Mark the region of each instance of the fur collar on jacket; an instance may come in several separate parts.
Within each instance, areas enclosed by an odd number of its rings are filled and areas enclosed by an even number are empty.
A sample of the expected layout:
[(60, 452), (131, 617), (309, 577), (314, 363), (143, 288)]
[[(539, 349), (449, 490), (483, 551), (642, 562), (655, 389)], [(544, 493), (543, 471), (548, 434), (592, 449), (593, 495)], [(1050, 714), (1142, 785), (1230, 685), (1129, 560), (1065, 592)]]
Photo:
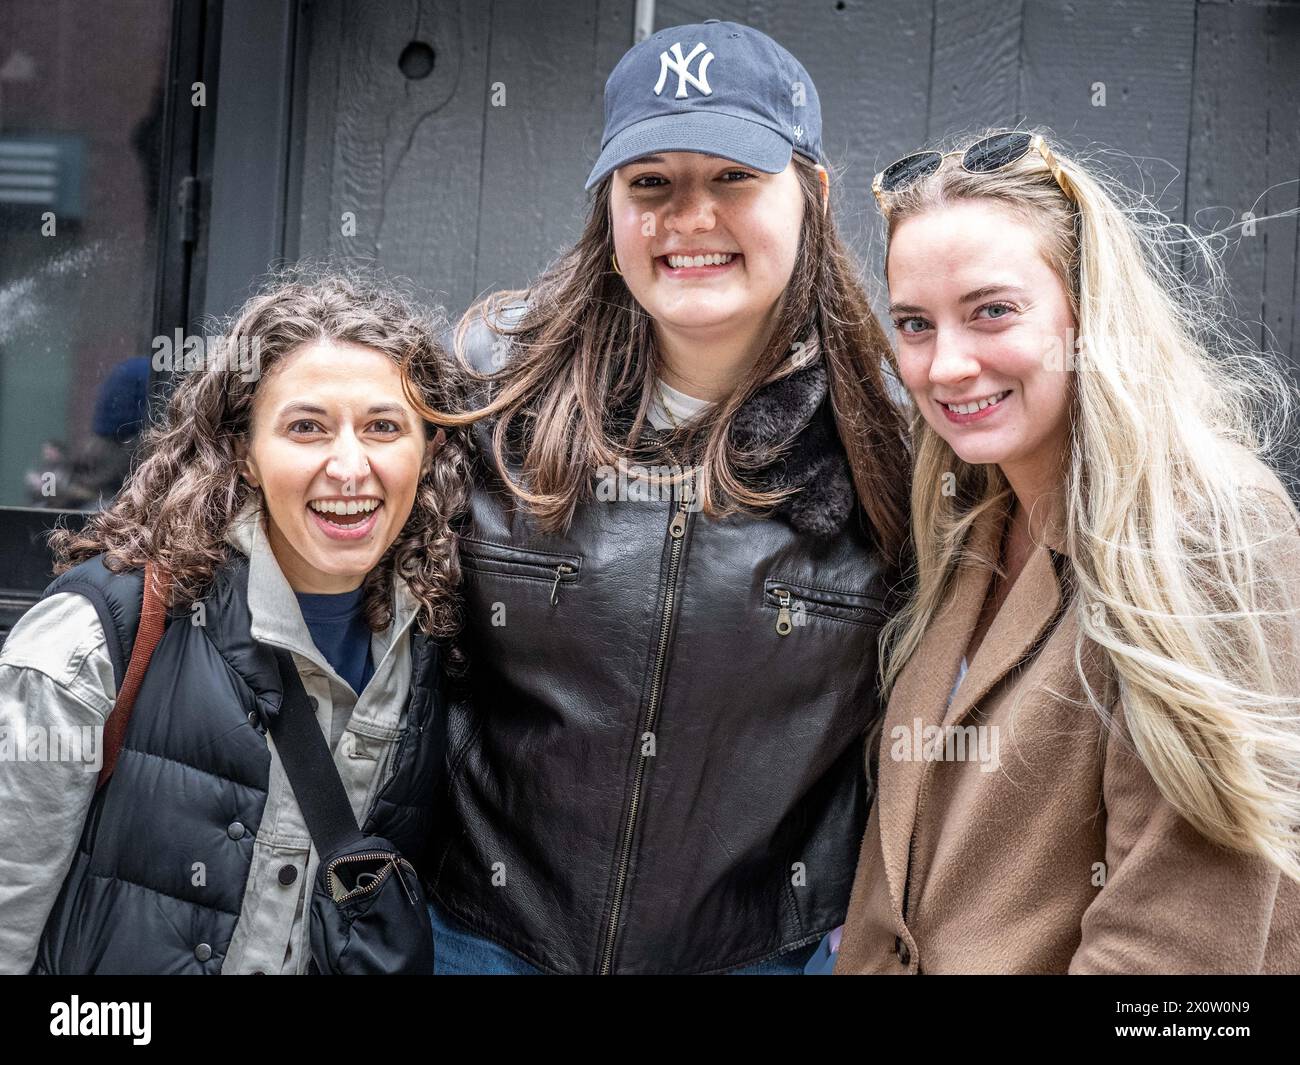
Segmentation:
[[(857, 498), (847, 457), (841, 442), (831, 406), (828, 374), (820, 348), (818, 331), (814, 328), (805, 344), (800, 368), (765, 383), (743, 404), (734, 417), (733, 438), (738, 447), (755, 452), (757, 468), (750, 471), (746, 482), (761, 492), (787, 488), (801, 489), (778, 504), (772, 512), (785, 518), (798, 532), (821, 537), (833, 536), (842, 530), (856, 509)], [(486, 374), (501, 367), (493, 353), (499, 340), (477, 322), (465, 349), (471, 366)], [(636, 412), (625, 409), (613, 413), (610, 428), (625, 440)], [(489, 419), (476, 423), (471, 435), (479, 449), (490, 453)], [(517, 458), (524, 448), (523, 427), (517, 420), (506, 437), (508, 448)], [(642, 439), (659, 440), (665, 437), (647, 424)], [(523, 312), (522, 304), (508, 308), (507, 320)]]
[[(805, 366), (761, 386), (735, 413), (731, 435), (737, 448), (753, 452), (758, 466), (745, 478), (750, 487), (766, 492), (788, 488), (800, 489), (773, 508), (800, 532), (826, 538), (840, 532), (853, 513), (857, 500), (847, 456), (840, 440), (831, 407), (828, 374), (814, 334), (804, 356)], [(666, 435), (649, 428), (646, 434), (660, 440)]]

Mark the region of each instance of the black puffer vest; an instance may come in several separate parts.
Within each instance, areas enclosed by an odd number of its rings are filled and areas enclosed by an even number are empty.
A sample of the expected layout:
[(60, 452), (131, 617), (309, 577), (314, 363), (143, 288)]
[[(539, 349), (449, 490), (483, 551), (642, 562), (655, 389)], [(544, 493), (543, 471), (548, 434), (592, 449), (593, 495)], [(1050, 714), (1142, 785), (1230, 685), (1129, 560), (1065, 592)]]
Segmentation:
[[(877, 634), (892, 609), (894, 576), (883, 565), (856, 498), (830, 405), (825, 365), (818, 359), (757, 391), (737, 413), (733, 431), (742, 446), (774, 454), (761, 487), (800, 489), (770, 516), (707, 517), (676, 500), (593, 499), (580, 503), (566, 533), (546, 535), (504, 489), (490, 455), (490, 421), (475, 422), (475, 483), (461, 558), (466, 575), (463, 644), (470, 658), (467, 686), (449, 702), (449, 810), (436, 819), (435, 896), (455, 917), (546, 971), (569, 973), (701, 973), (738, 967), (813, 943), (845, 918), (868, 802), (862, 735), (881, 709), (876, 688)], [(496, 338), (476, 321), (467, 336), (465, 355), (482, 373), (501, 367)]]
[[(247, 596), (248, 560), (237, 554), (219, 572), (205, 603), (205, 624), (195, 626), (188, 611), (173, 612), (140, 688), (113, 777), (94, 797), (68, 876), (48, 920), (33, 971), (40, 973), (217, 974), (221, 969), (240, 911), (268, 787), (270, 754), (264, 734), (283, 697), (273, 652), (252, 640)], [(424, 874), (442, 738), (440, 649), (435, 641), (413, 634), (412, 676), (405, 726), (390, 771), (361, 830), (387, 837)], [(43, 593), (76, 592), (89, 598), (99, 611), (120, 688), (139, 621), (143, 583), (141, 571), (112, 574), (99, 556), (74, 567), (54, 581)]]

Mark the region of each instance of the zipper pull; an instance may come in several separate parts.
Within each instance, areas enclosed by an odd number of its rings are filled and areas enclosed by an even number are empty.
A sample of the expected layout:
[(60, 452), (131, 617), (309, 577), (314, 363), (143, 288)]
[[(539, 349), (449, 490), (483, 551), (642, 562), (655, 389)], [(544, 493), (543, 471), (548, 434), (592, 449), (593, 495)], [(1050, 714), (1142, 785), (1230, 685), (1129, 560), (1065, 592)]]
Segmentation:
[(399, 880), (408, 900), (411, 905), (417, 905), (417, 901), (412, 890), (411, 886), (407, 883), (404, 871), (402, 867), (403, 860), (398, 857), (394, 856), (391, 861), (393, 873)]
[(687, 501), (683, 498), (670, 524), (670, 536), (674, 539), (680, 539), (684, 534), (687, 522), (687, 515), (686, 513)]
[(780, 606), (776, 624), (776, 630), (779, 635), (786, 636), (792, 631), (792, 616), (790, 610), (792, 599), (790, 592), (786, 589), (777, 587), (772, 590), (777, 597)]
[(682, 483), (680, 490), (680, 499), (677, 511), (674, 516), (670, 525), (670, 534), (673, 539), (680, 539), (684, 534), (687, 522), (687, 510), (694, 497), (694, 487), (692, 482), (688, 480)]
[(552, 606), (557, 605), (558, 599), (558, 589), (560, 581), (563, 575), (573, 571), (574, 567), (567, 563), (561, 563), (555, 567), (556, 571), (556, 576), (553, 585), (550, 598), (550, 602)]

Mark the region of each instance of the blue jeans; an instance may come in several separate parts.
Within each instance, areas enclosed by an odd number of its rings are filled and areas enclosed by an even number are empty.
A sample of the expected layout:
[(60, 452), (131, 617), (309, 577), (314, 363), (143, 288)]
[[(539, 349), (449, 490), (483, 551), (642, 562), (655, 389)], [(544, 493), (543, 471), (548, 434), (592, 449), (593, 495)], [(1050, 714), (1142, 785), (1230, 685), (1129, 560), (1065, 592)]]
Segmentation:
[[(434, 975), (545, 975), (542, 971), (531, 965), (504, 947), (478, 934), (431, 901), (429, 910), (433, 931), (435, 950)], [(726, 975), (802, 975), (806, 964), (820, 944), (814, 943), (761, 962), (731, 970)]]
[(493, 941), (479, 935), (431, 901), (429, 910), (433, 931), (435, 954), (434, 975), (544, 975), (544, 973)]

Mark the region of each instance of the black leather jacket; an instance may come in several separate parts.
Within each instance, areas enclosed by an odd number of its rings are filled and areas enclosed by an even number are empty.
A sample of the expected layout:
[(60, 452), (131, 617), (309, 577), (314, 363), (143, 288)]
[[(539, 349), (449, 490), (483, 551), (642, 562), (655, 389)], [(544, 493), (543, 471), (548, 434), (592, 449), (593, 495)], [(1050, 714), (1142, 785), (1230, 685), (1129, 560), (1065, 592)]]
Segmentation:
[[(433, 892), (455, 917), (546, 971), (566, 973), (704, 973), (742, 966), (815, 941), (844, 920), (866, 814), (862, 735), (876, 713), (877, 634), (889, 607), (888, 584), (857, 503), (831, 415), (823, 364), (815, 357), (810, 365), (756, 393), (738, 413), (735, 431), (758, 445), (798, 436), (763, 484), (798, 483), (805, 489), (771, 516), (710, 519), (679, 500), (583, 502), (565, 535), (544, 535), (499, 483), (488, 447), (489, 424), (476, 423), (476, 484), (461, 556), (466, 574), (464, 647), (470, 659), (467, 687), (449, 702), (449, 807), (435, 821)], [(465, 354), (480, 372), (493, 370), (493, 335), (476, 323)]]

